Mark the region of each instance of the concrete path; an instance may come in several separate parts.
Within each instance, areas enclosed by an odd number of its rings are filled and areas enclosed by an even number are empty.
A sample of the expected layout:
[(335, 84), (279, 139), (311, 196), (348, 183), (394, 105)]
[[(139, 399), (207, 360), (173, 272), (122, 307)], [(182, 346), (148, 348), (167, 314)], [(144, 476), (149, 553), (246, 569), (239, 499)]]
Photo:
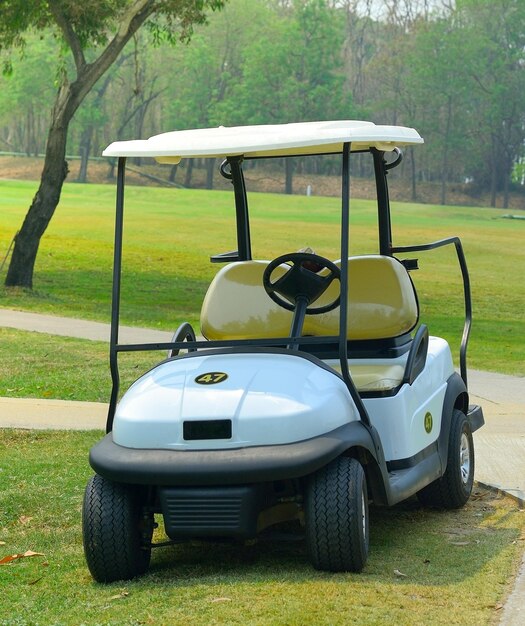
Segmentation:
[[(0, 309), (0, 327), (10, 328), (56, 335), (99, 341), (110, 341), (110, 329), (109, 324), (78, 319), (5, 309)], [(119, 326), (119, 342), (124, 343), (145, 342), (143, 343), (166, 342), (170, 342), (174, 333), (136, 327)]]
[[(525, 378), (469, 370), (469, 389), (472, 403), (479, 404), (484, 408), (485, 426), (474, 434), (476, 454), (475, 477), (477, 481), (505, 492), (517, 499), (521, 506), (525, 506)], [(0, 428), (65, 429), (105, 429), (107, 404), (53, 400), (0, 398)], [(102, 341), (109, 341), (109, 325), (101, 323), (75, 319), (0, 309), (0, 326), (30, 331)], [(500, 620), (500, 626), (525, 626), (525, 555), (510, 597), (505, 604)], [(147, 329), (120, 326), (119, 341), (123, 343), (171, 341), (172, 333)]]
[(485, 418), (485, 426), (474, 434), (476, 451), (476, 479), (481, 482), (498, 488), (516, 497), (525, 506), (525, 378), (478, 371), (470, 371), (469, 387), (471, 402), (482, 405)]
[[(469, 370), (469, 387), (472, 402), (483, 406), (486, 425), (475, 433), (476, 459), (476, 478), (479, 482), (496, 487), (514, 496), (525, 506), (525, 378)], [(0, 427), (65, 428), (83, 429), (90, 428), (104, 428), (108, 405), (100, 403), (87, 403), (50, 400), (35, 400), (0, 398)], [(103, 341), (109, 341), (109, 325), (97, 322), (4, 309), (0, 309), (0, 326), (64, 336)], [(121, 326), (119, 332), (119, 339), (121, 343), (170, 341), (173, 333), (149, 329)]]
[(108, 410), (108, 405), (104, 403), (68, 401), (49, 399), (14, 398), (0, 397), (0, 428), (6, 428), (54, 430), (105, 430), (106, 419)]

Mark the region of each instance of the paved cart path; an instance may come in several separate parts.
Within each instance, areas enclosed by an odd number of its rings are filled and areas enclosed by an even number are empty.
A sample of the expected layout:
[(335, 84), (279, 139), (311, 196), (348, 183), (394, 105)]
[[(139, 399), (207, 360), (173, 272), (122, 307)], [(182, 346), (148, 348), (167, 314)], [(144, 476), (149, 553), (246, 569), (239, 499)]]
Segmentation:
[[(482, 404), (485, 416), (486, 425), (475, 433), (476, 459), (476, 480), (499, 488), (525, 502), (525, 378), (479, 371), (469, 370), (469, 388), (472, 402)], [(107, 405), (100, 403), (91, 403), (54, 400), (0, 398), (0, 427), (43, 428), (103, 429), (107, 412)], [(64, 336), (103, 341), (109, 341), (109, 325), (97, 322), (4, 309), (0, 309), (0, 326)], [(170, 332), (142, 328), (121, 326), (119, 331), (121, 343), (170, 341), (172, 336)]]
[[(469, 370), (469, 387), (471, 402), (482, 405), (485, 417), (485, 426), (474, 434), (476, 454), (475, 479), (482, 483), (501, 490), (516, 498), (525, 507), (525, 378), (479, 371)], [(56, 400), (6, 398), (0, 397), (0, 428), (63, 429), (104, 429), (107, 412), (107, 404)], [(29, 331), (101, 341), (109, 341), (109, 325), (97, 322), (2, 309), (0, 309), (0, 326)], [(500, 622), (500, 626), (525, 626), (525, 555), (513, 589), (503, 609)], [(123, 343), (170, 341), (172, 336), (169, 332), (121, 326), (119, 341)]]

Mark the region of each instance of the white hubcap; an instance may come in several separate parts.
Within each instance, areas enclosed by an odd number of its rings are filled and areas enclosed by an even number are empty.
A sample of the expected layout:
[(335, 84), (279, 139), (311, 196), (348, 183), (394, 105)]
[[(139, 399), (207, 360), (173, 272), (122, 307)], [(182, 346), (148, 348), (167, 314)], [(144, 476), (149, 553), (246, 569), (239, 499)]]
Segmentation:
[(466, 485), (469, 479), (470, 471), (470, 450), (469, 443), (467, 435), (464, 432), (461, 436), (460, 447), (460, 465), (461, 479), (464, 485)]
[(366, 537), (367, 519), (367, 503), (365, 499), (366, 496), (363, 489), (362, 494), (362, 499), (361, 497), (362, 503), (361, 511), (362, 519), (362, 529), (363, 537)]

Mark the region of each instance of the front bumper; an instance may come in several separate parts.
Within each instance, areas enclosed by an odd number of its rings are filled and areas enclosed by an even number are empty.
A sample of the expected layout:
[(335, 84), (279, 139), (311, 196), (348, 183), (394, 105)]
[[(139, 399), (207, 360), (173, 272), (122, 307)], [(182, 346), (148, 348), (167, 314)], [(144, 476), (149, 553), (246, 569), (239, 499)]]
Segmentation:
[(234, 485), (297, 478), (311, 474), (327, 464), (350, 447), (359, 446), (367, 449), (375, 458), (376, 454), (371, 434), (361, 422), (356, 421), (347, 424), (321, 436), (290, 444), (253, 447), (223, 450), (172, 450), (127, 448), (114, 443), (111, 432), (90, 450), (89, 462), (96, 473), (112, 481), (133, 484), (165, 486)]

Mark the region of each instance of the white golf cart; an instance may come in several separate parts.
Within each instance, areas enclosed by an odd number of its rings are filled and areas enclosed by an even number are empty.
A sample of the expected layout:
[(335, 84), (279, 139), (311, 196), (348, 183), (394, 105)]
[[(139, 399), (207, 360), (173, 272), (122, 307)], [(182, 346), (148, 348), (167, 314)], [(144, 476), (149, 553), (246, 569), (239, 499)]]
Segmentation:
[[(251, 539), (268, 526), (295, 519), (304, 525), (309, 558), (315, 568), (331, 571), (361, 571), (369, 551), (369, 504), (392, 505), (416, 494), (424, 504), (448, 508), (462, 507), (471, 495), (474, 470), (473, 432), (484, 424), (481, 407), (468, 405), (466, 353), (471, 320), (470, 287), (461, 244), (457, 237), (409, 247), (393, 246), (386, 172), (401, 161), (400, 146), (423, 143), (415, 129), (352, 121), (338, 121), (192, 130), (166, 133), (144, 141), (113, 142), (103, 154), (119, 158), (111, 342), (110, 353), (113, 387), (105, 437), (90, 451), (90, 463), (96, 474), (88, 483), (83, 506), (83, 538), (87, 564), (96, 581), (127, 580), (148, 570), (156, 515), (162, 515), (169, 540)], [(167, 164), (190, 158), (222, 158), (221, 172), (234, 186), (237, 250), (212, 257), (212, 262), (224, 264), (211, 282), (202, 305), (199, 341), (192, 326), (183, 322), (170, 343), (120, 344), (118, 340), (125, 167), (126, 157), (152, 157)], [(340, 155), (342, 166), (340, 260), (330, 260), (309, 252), (288, 252), (272, 260), (252, 259), (248, 206), (242, 164), (251, 159), (323, 154)], [(417, 260), (395, 258), (448, 245), (455, 246), (464, 281), (465, 322), (460, 354), (460, 373), (456, 373), (447, 341), (429, 334), (426, 326), (419, 323), (419, 303), (408, 271), (417, 270)], [(373, 254), (349, 258), (350, 158), (352, 153), (370, 153), (376, 177), (379, 246)], [(117, 403), (119, 388), (118, 354), (125, 351), (168, 350), (168, 357), (136, 381)]]

